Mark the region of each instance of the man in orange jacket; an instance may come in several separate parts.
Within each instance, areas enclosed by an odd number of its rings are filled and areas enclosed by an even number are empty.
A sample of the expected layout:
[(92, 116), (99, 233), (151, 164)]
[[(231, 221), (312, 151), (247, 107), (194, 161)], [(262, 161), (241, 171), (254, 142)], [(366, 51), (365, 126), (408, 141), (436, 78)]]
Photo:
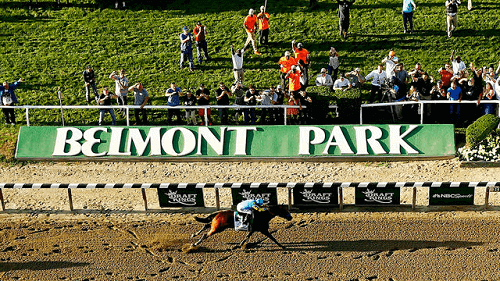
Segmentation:
[(259, 55), (261, 54), (257, 49), (255, 37), (255, 33), (257, 26), (257, 18), (254, 14), (254, 10), (250, 8), (248, 16), (246, 16), (244, 21), (243, 26), (247, 34), (247, 39), (244, 45), (244, 49), (246, 49), (247, 45), (251, 42), (254, 50), (254, 53)]
[(269, 30), (269, 15), (265, 10), (265, 6), (261, 6), (260, 8), (260, 12), (257, 16), (257, 17), (259, 21), (259, 44), (262, 45), (268, 45)]

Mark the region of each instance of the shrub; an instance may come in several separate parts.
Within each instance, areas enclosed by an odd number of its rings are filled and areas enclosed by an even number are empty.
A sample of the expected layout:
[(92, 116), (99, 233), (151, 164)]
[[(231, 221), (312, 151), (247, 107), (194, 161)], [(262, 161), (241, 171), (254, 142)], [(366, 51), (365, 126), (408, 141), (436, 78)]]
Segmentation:
[(467, 127), (466, 134), (466, 146), (473, 147), (477, 145), (495, 130), (500, 122), (500, 118), (491, 114), (487, 114), (477, 119), (474, 123)]

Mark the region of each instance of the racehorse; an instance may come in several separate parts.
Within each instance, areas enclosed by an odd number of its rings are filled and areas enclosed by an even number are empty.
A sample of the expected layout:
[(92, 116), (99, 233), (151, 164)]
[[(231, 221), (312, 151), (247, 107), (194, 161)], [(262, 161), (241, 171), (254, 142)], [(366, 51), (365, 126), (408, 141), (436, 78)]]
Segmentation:
[[(288, 210), (288, 207), (284, 205), (279, 205), (275, 206), (269, 206), (266, 211), (258, 212), (254, 212), (254, 217), (251, 229), (248, 233), (244, 240), (240, 243), (238, 247), (242, 247), (249, 239), (255, 231), (259, 231), (266, 236), (283, 249), (285, 249), (271, 234), (269, 231), (269, 223), (274, 217), (278, 216), (290, 221), (292, 217)], [(206, 229), (210, 228), (210, 231), (202, 235), (202, 237), (196, 242), (192, 244), (193, 247), (197, 246), (205, 239), (219, 232), (221, 232), (228, 228), (234, 229), (234, 211), (230, 210), (214, 212), (205, 218), (195, 217), (195, 220), (205, 224), (203, 228), (191, 236), (191, 238), (195, 237)]]

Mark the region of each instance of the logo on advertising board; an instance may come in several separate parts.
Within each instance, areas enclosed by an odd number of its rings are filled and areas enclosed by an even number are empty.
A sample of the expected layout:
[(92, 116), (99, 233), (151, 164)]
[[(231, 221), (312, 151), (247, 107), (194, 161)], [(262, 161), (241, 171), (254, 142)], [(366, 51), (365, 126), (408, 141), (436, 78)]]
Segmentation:
[(330, 203), (332, 193), (313, 193), (312, 189), (307, 190), (307, 189), (299, 193), (303, 195), (303, 202), (312, 202), (322, 204), (326, 204)]
[(474, 205), (474, 187), (455, 187), (443, 186), (441, 187), (431, 187), (429, 190), (429, 205)]
[(236, 205), (241, 202), (247, 200), (251, 200), (262, 199), (265, 204), (272, 205), (277, 205), (277, 193), (276, 188), (270, 188), (264, 187), (252, 188), (243, 186), (240, 188), (232, 188), (232, 194), (233, 204)]
[(179, 188), (176, 184), (172, 184), (167, 188), (157, 188), (158, 192), (160, 207), (204, 207), (203, 188), (196, 188), (196, 185), (189, 184), (184, 188)]
[(375, 187), (371, 188), (365, 187), (356, 187), (356, 205), (400, 205), (400, 187), (381, 187), (379, 188)]
[(197, 194), (179, 194), (175, 191), (169, 190), (167, 194), (168, 198), (168, 202), (172, 204), (178, 204), (188, 206), (195, 206), (196, 204), (196, 200)]

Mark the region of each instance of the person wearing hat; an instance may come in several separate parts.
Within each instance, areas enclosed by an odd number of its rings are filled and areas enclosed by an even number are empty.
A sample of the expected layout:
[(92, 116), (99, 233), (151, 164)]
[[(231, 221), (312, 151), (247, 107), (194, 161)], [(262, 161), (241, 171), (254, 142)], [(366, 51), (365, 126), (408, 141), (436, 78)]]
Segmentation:
[(250, 222), (250, 218), (253, 217), (253, 212), (256, 211), (260, 212), (268, 210), (265, 204), (264, 203), (263, 199), (259, 198), (253, 200), (251, 199), (243, 201), (237, 204), (237, 209), (238, 213), (242, 216), (244, 216), (243, 219), (242, 224), (245, 224)]
[[(12, 106), (19, 102), (18, 101), (14, 91), (23, 80), (22, 77), (15, 82), (10, 84), (8, 82), (4, 82), (0, 87), (0, 105), (5, 106)], [(5, 118), (5, 124), (15, 125), (16, 124), (14, 108), (1, 108)]]
[(333, 85), (333, 81), (331, 76), (327, 74), (327, 70), (324, 68), (322, 68), (320, 72), (321, 72), (317, 77), (315, 81), (316, 86), (321, 86), (332, 87)]
[(262, 45), (268, 45), (269, 30), (269, 15), (265, 10), (266, 6), (261, 6), (260, 8), (260, 12), (257, 16), (258, 21), (259, 25), (259, 44)]
[(281, 57), (278, 63), (280, 67), (280, 84), (282, 88), (285, 88), (286, 80), (287, 80), (285, 77), (287, 73), (288, 73), (292, 66), (297, 64), (297, 62), (295, 58), (290, 55), (292, 54), (288, 51), (286, 51), (283, 57)]
[(196, 24), (196, 26), (193, 30), (193, 32), (195, 36), (196, 42), (195, 41), (197, 52), (197, 62), (201, 64), (202, 62), (202, 51), (205, 61), (208, 61), (210, 58), (207, 47), (206, 34), (208, 33), (205, 25), (203, 25), (199, 20)]
[(182, 29), (183, 31), (184, 32), (179, 35), (180, 43), (181, 41), (180, 48), (181, 53), (180, 60), (180, 69), (182, 69), (183, 65), (186, 60), (189, 60), (189, 70), (194, 72), (193, 67), (193, 60), (192, 49), (193, 37), (192, 33), (189, 32), (189, 28), (185, 25)]
[(351, 1), (341, 0), (337, 0), (337, 2), (339, 6), (338, 10), (339, 22), (340, 36), (345, 39), (349, 36), (347, 35), (350, 23), (350, 8), (356, 0)]
[(292, 50), (294, 51), (295, 57), (297, 64), (301, 65), (302, 68), (304, 73), (305, 82), (306, 86), (309, 79), (309, 77), (310, 55), (308, 50), (304, 48), (302, 43), (297, 43), (297, 45), (295, 45), (295, 40), (292, 40)]
[(85, 93), (87, 103), (91, 104), (89, 103), (91, 102), (90, 98), (90, 92), (92, 88), (92, 90), (95, 96), (95, 100), (97, 101), (99, 97), (95, 79), (95, 74), (93, 69), (92, 66), (88, 65), (84, 71), (83, 74), (84, 84), (85, 82), (86, 95)]
[(172, 118), (175, 114), (176, 118), (176, 124), (180, 124), (181, 120), (181, 116), (180, 109), (178, 109), (174, 108), (174, 107), (179, 105), (180, 103), (180, 97), (184, 95), (181, 88), (177, 86), (173, 81), (167, 91), (166, 89), (165, 96), (168, 98), (167, 105), (172, 107), (168, 109), (168, 113), (167, 124), (169, 125), (173, 125)]
[(333, 90), (338, 91), (346, 91), (352, 88), (352, 87), (349, 80), (345, 78), (343, 73), (339, 73), (339, 79), (336, 80), (333, 86)]
[(395, 76), (394, 70), (398, 61), (398, 57), (395, 56), (395, 53), (392, 49), (389, 53), (389, 55), (385, 57), (381, 62), (386, 64), (386, 71), (385, 69), (387, 81), (390, 81), (393, 76)]
[[(199, 106), (206, 106), (210, 104), (210, 90), (206, 88), (204, 84), (202, 84), (204, 83), (200, 84), (199, 88), (196, 92), (196, 98)], [(199, 116), (201, 117), (202, 121), (201, 125), (203, 126), (205, 123), (205, 109), (201, 107), (198, 111)], [(211, 108), (206, 108), (208, 125), (212, 125), (211, 114)]]
[(365, 81), (363, 75), (361, 75), (360, 70), (360, 68), (355, 68), (355, 70), (347, 73), (344, 75), (350, 80), (351, 86), (351, 87), (357, 90), (361, 97), (361, 88)]
[(245, 31), (247, 34), (247, 39), (244, 45), (244, 49), (246, 49), (249, 43), (251, 43), (255, 54), (259, 55), (262, 53), (258, 52), (255, 38), (255, 34), (257, 26), (257, 18), (254, 14), (254, 10), (250, 8), (248, 15), (249, 16), (246, 16), (244, 20), (243, 27)]
[(284, 78), (289, 79), (289, 95), (293, 96), (298, 99), (299, 93), (299, 92), (302, 87), (300, 80), (301, 76), (302, 76), (300, 68), (300, 66), (292, 66), (290, 70)]

